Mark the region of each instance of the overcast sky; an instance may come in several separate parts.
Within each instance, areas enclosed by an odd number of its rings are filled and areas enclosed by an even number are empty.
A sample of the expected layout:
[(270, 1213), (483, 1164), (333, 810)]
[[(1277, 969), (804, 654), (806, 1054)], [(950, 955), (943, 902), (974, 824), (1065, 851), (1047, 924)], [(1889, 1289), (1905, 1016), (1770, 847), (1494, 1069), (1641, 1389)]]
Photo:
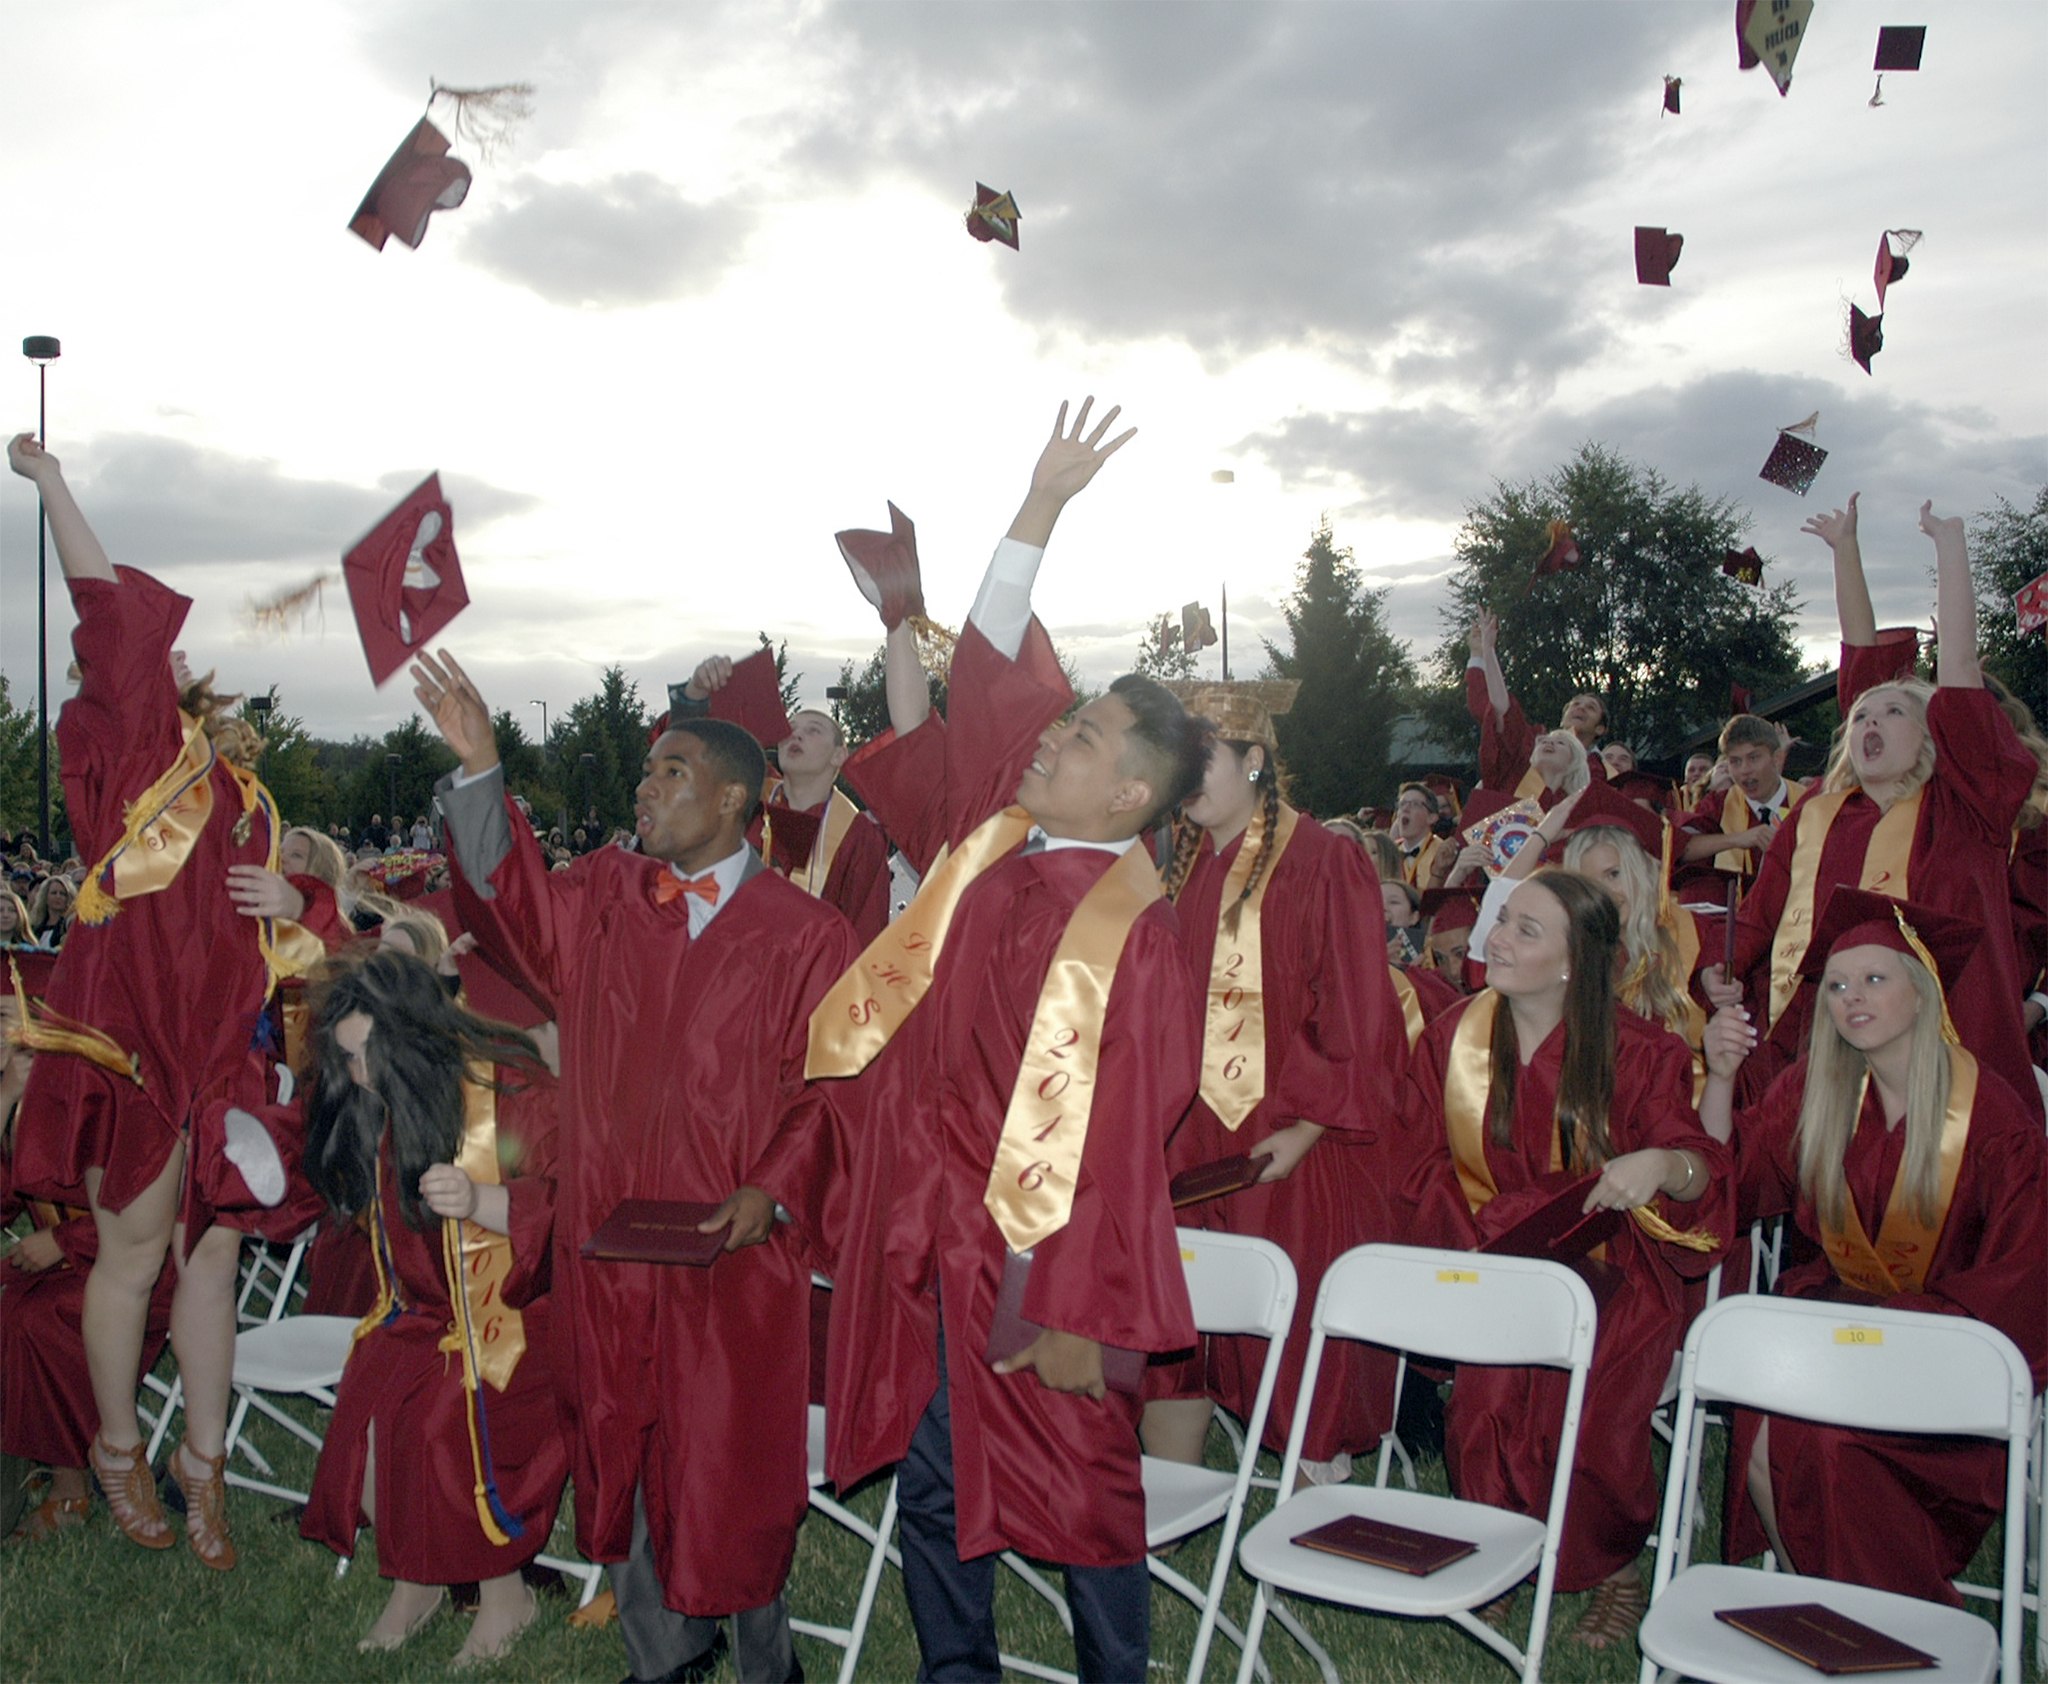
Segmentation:
[[(245, 608), (314, 577), (429, 469), (441, 471), (474, 601), (446, 636), (496, 705), (566, 707), (619, 662), (652, 698), (704, 655), (783, 635), (812, 697), (880, 638), (830, 539), (841, 526), (884, 526), (889, 498), (916, 520), (933, 613), (957, 625), (1062, 395), (1120, 402), (1141, 432), (1061, 525), (1040, 581), (1041, 616), (1094, 681), (1128, 667), (1147, 618), (1230, 588), (1233, 668), (1249, 675), (1320, 513), (1390, 595), (1393, 625), (1427, 654), (1462, 512), (1500, 480), (1542, 476), (1589, 438), (1746, 508), (1772, 577), (1797, 583), (1815, 650), (1834, 641), (1825, 548), (1797, 527), (1857, 489), (1881, 618), (1924, 622), (1933, 595), (1915, 511), (2029, 502), (2048, 474), (2048, 148), (2041, 121), (2048, 6), (1819, 0), (1788, 97), (1736, 63), (1731, 0), (1624, 4), (687, 4), (567, 0), (32, 5), (1, 0), (0, 185), (9, 220), (0, 328), (63, 339), (49, 377), (51, 442), (114, 558), (152, 570), (197, 600), (183, 643), (235, 689), (268, 687), (320, 734), (382, 733), (413, 707), (404, 683), (373, 690), (338, 586), (303, 632), (258, 641)], [(430, 83), (533, 82), (532, 119), (476, 171), (466, 205), (435, 217), (421, 249), (374, 252), (346, 229), (362, 191), (422, 111)], [(35, 687), (35, 498), (11, 475), (0, 489), (0, 668), (24, 702)], [(1870, 377), (1842, 354), (1847, 301), (1875, 309), (1870, 268), (1883, 229), (1924, 229)], [(1817, 410), (1829, 461), (1804, 501), (1755, 477), (1779, 427)], [(977, 179), (1016, 194), (1022, 251), (969, 240), (960, 221)], [(1631, 228), (1668, 225), (1687, 241), (1670, 290), (1634, 283)], [(1871, 87), (1879, 24), (1927, 21), (1925, 68)], [(0, 387), (7, 430), (35, 425), (35, 370), (19, 361)], [(57, 701), (71, 617), (59, 591), (51, 617)], [(1660, 116), (1663, 74), (1684, 77), (1682, 115)]]

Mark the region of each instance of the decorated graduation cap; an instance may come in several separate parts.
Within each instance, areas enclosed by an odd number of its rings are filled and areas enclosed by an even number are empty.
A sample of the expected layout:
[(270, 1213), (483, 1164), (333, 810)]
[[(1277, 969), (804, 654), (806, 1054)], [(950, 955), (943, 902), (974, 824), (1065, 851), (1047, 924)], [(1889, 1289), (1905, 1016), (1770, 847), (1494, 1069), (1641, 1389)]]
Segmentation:
[(965, 214), (965, 224), (971, 235), (979, 241), (1002, 243), (1014, 250), (1019, 249), (1019, 226), (1021, 214), (1012, 194), (1006, 191), (998, 192), (977, 181), (975, 200)]
[(775, 746), (790, 736), (790, 721), (782, 699), (778, 673), (773, 652), (765, 647), (734, 663), (727, 684), (711, 693), (705, 706), (710, 717), (740, 726), (764, 746)]
[(2021, 634), (2048, 625), (2048, 571), (2021, 587), (2014, 597), (2017, 628)]
[(1872, 373), (1871, 360), (1883, 349), (1882, 314), (1867, 315), (1853, 303), (1849, 306), (1848, 339), (1850, 357), (1868, 374)]
[(1637, 226), (1634, 231), (1634, 249), (1636, 276), (1639, 284), (1669, 287), (1671, 273), (1678, 261), (1684, 244), (1684, 236), (1659, 227)]
[(453, 537), (452, 511), (440, 487), (437, 472), (431, 474), (344, 556), (343, 569), (359, 634), (374, 683), (379, 687), (453, 620), (469, 601)]
[(1271, 752), (1278, 747), (1272, 719), (1290, 712), (1300, 687), (1299, 681), (1175, 681), (1164, 686), (1179, 698), (1188, 713), (1209, 720), (1220, 740), (1262, 744)]
[[(392, 236), (413, 249), (419, 247), (434, 212), (462, 205), (473, 177), (467, 164), (451, 155), (451, 140), (423, 114), (375, 178), (349, 225), (351, 230), (380, 252)], [(485, 154), (527, 114), (532, 88), (524, 83), (474, 89), (455, 89), (432, 83), (427, 113), (441, 100), (453, 106), (453, 124), (458, 137), (474, 141)]]
[(1788, 93), (1794, 63), (1816, 0), (1737, 0), (1736, 17), (1740, 68), (1747, 70), (1761, 64), (1768, 72), (1782, 96)]
[(1960, 1042), (1947, 1008), (1946, 997), (1982, 942), (1984, 932), (1980, 923), (1908, 901), (1902, 901), (1846, 885), (1837, 885), (1824, 902), (1799, 969), (1804, 975), (1823, 976), (1828, 959), (1839, 951), (1868, 945), (1908, 954), (1929, 969), (1943, 995), (1943, 1037), (1952, 1045)]
[(1759, 477), (1801, 496), (1806, 494), (1829, 454), (1812, 441), (1811, 435), (1817, 429), (1818, 411), (1804, 421), (1779, 430), (1777, 440), (1760, 472)]
[(1182, 646), (1190, 656), (1218, 642), (1218, 635), (1208, 610), (1198, 602), (1190, 602), (1183, 605), (1181, 612)]
[(1667, 74), (1663, 76), (1663, 90), (1660, 116), (1665, 113), (1672, 114), (1680, 114), (1682, 78)]
[(1419, 909), (1422, 916), (1430, 921), (1432, 933), (1471, 929), (1476, 922), (1482, 890), (1460, 886), (1432, 888), (1422, 891), (1419, 897)]
[(1745, 585), (1761, 588), (1764, 562), (1753, 545), (1739, 552), (1731, 548), (1726, 550), (1721, 565), (1721, 573)]
[(1877, 39), (1873, 67), (1876, 72), (1917, 72), (1921, 67), (1926, 35), (1926, 26), (1881, 26)]
[(1880, 310), (1884, 307), (1887, 289), (1904, 278), (1909, 269), (1908, 254), (1923, 236), (1919, 230), (1896, 229), (1885, 231), (1881, 236), (1874, 267), (1874, 283)]

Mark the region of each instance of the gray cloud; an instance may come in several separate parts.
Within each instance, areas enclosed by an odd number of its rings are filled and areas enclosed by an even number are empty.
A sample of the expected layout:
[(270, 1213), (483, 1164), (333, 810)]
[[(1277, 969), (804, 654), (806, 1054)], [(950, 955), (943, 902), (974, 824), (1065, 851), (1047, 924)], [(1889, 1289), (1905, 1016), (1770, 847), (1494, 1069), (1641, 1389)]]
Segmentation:
[(503, 208), (467, 228), (463, 254), (497, 276), (528, 288), (554, 304), (591, 307), (648, 305), (709, 290), (739, 253), (753, 222), (752, 213), (730, 202), (693, 203), (653, 173), (621, 174), (599, 182), (530, 182)]

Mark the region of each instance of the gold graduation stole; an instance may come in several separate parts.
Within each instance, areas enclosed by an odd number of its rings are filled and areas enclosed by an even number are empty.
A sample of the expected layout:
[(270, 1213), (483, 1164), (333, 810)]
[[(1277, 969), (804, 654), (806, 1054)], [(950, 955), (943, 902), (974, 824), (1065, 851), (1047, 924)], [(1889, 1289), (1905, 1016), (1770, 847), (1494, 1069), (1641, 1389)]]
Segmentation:
[[(1950, 1211), (1978, 1085), (1978, 1062), (1964, 1048), (1946, 1047), (1950, 1063), (1950, 1092), (1941, 1125), (1937, 1210), (1932, 1225), (1920, 1221), (1912, 1211), (1903, 1171), (1895, 1178), (1874, 1245), (1862, 1225), (1853, 1197), (1845, 1194), (1843, 1227), (1821, 1222), (1823, 1247), (1837, 1276), (1847, 1284), (1882, 1297), (1923, 1291), (1928, 1267)], [(1870, 1081), (1866, 1075), (1857, 1096), (1858, 1119)]]
[(140, 1087), (146, 1087), (138, 1054), (125, 1050), (106, 1033), (54, 1012), (30, 996), (23, 983), (17, 958), (9, 953), (8, 964), (14, 994), (19, 1003), (18, 1025), (5, 1036), (15, 1045), (42, 1052), (76, 1055)]
[[(1801, 963), (1808, 947), (1817, 913), (1816, 894), (1820, 860), (1828, 832), (1853, 790), (1813, 795), (1799, 807), (1787, 897), (1771, 950), (1769, 1025), (1774, 1027), (1797, 990)], [(1908, 899), (1908, 867), (1924, 790), (1917, 790), (1884, 812), (1867, 843), (1858, 887), (1899, 900)]]
[(1443, 839), (1432, 834), (1425, 839), (1412, 856), (1402, 855), (1400, 862), (1402, 880), (1410, 886), (1420, 889), (1428, 887), (1429, 872), (1436, 852), (1443, 844)]
[[(859, 815), (859, 809), (848, 796), (835, 787), (828, 799), (817, 842), (803, 866), (789, 872), (788, 881), (812, 896), (821, 897), (837, 852)], [(771, 857), (774, 806), (770, 804), (764, 810), (763, 858)]]
[(1039, 995), (1026, 1048), (1006, 1114), (984, 1200), (1012, 1252), (1022, 1253), (1068, 1224), (1092, 1106), (1102, 1032), (1115, 972), (1132, 925), (1164, 893), (1152, 861), (1144, 849), (1135, 845), (1119, 857), (1079, 901), (1063, 932)]
[[(1752, 827), (1756, 817), (1746, 797), (1738, 787), (1732, 785), (1725, 794), (1719, 830), (1725, 835), (1732, 835)], [(1755, 868), (1749, 849), (1738, 848), (1720, 851), (1712, 858), (1713, 869), (1745, 877), (1753, 874)], [(1788, 809), (1804, 793), (1806, 785), (1786, 778), (1785, 783), (1788, 793)]]
[(1408, 1046), (1412, 1052), (1425, 1027), (1425, 1023), (1419, 995), (1412, 981), (1399, 966), (1388, 964), (1389, 980), (1402, 1013)]
[(1547, 787), (1543, 778), (1531, 768), (1525, 771), (1515, 787), (1513, 793), (1514, 799), (1540, 799)]
[[(1282, 802), (1271, 840), (1270, 857), (1249, 899), (1239, 901), (1257, 863), (1265, 832), (1263, 809), (1253, 817), (1223, 885), (1212, 954), (1199, 1095), (1228, 1130), (1234, 1133), (1265, 1097), (1267, 1070), (1262, 975), (1261, 908), (1277, 867), (1299, 824), (1299, 813)], [(1235, 936), (1228, 929), (1233, 907), (1237, 913)]]
[[(1475, 1213), (1499, 1193), (1485, 1156), (1485, 1115), (1491, 1088), (1491, 1036), (1501, 997), (1489, 988), (1476, 993), (1454, 1032), (1444, 1078), (1444, 1106), (1448, 1142), (1461, 1187), (1470, 1209)], [(1715, 1250), (1721, 1242), (1703, 1230), (1679, 1231), (1647, 1204), (1628, 1213), (1650, 1238), (1703, 1252)], [(1559, 1174), (1563, 1170), (1560, 1131), (1552, 1122), (1548, 1171)], [(1576, 1154), (1582, 1166), (1588, 1158), (1582, 1124)]]
[(957, 851), (943, 848), (901, 916), (884, 928), (823, 997), (810, 1017), (805, 1076), (811, 1080), (858, 1075), (883, 1049), (930, 987), (934, 968), (960, 900), (969, 885), (1023, 842), (1033, 823), (1024, 808), (1014, 806), (998, 812), (968, 834)]
[[(522, 1315), (502, 1302), (502, 1288), (512, 1266), (510, 1240), (470, 1222), (445, 1219), (440, 1224), (445, 1279), (453, 1317), (437, 1349), (461, 1356), (477, 1513), (484, 1534), (493, 1545), (504, 1545), (523, 1530), (516, 1518), (508, 1515), (497, 1498), (481, 1380), (503, 1393), (526, 1349)], [(463, 1083), (465, 1118), (455, 1164), (479, 1185), (498, 1185), (501, 1180), (495, 1130), (495, 1091), (473, 1078)], [(355, 1327), (352, 1340), (359, 1341), (405, 1308), (395, 1294), (395, 1263), (390, 1259), (379, 1172), (373, 1184), (371, 1235), (378, 1294), (372, 1308)]]

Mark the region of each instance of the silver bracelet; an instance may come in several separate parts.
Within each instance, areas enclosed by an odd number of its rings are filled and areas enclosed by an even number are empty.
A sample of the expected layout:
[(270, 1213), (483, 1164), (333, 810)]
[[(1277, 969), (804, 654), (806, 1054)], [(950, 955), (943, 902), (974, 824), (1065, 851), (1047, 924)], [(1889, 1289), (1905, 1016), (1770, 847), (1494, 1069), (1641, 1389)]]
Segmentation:
[(1681, 1197), (1689, 1190), (1697, 1173), (1697, 1161), (1691, 1153), (1680, 1149), (1674, 1149), (1686, 1165), (1686, 1179), (1671, 1197)]

